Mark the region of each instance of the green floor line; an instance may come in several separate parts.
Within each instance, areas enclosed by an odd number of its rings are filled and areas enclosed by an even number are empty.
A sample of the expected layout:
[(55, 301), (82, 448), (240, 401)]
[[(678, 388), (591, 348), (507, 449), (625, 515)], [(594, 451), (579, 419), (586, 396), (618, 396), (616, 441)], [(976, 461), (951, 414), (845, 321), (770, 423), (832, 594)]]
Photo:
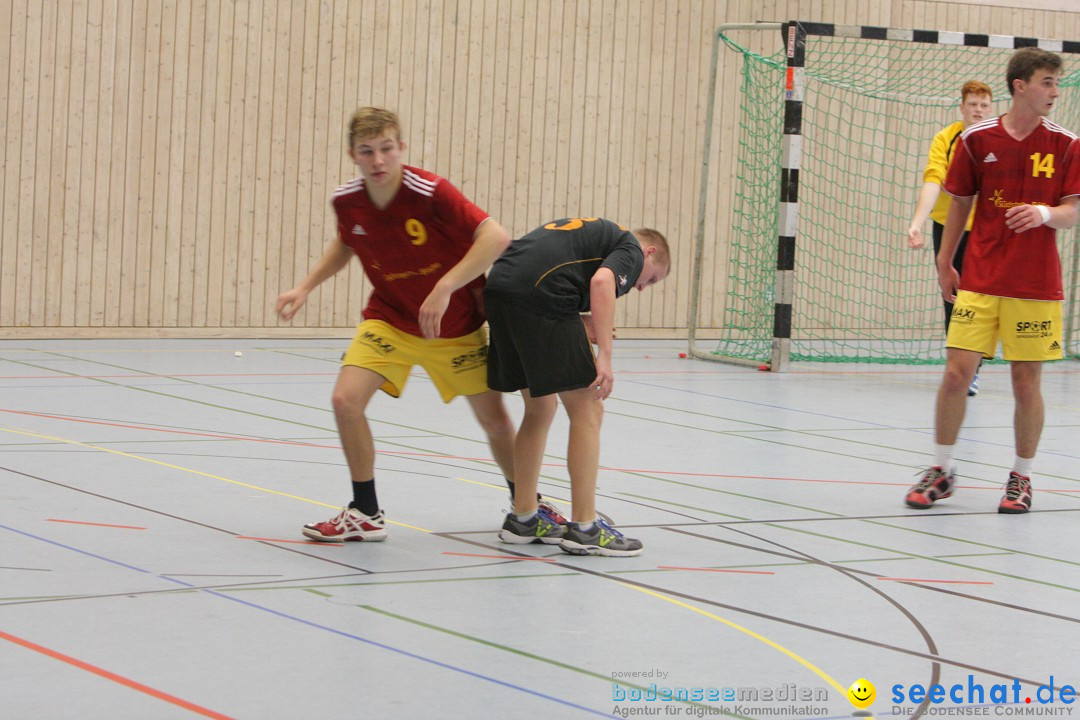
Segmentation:
[[(973, 571), (977, 573), (983, 573), (1023, 582), (1075, 592), (1080, 592), (1080, 588), (1073, 587), (985, 568), (954, 562), (938, 557), (916, 554), (852, 540), (842, 540), (842, 542), (881, 551), (898, 553), (913, 558), (920, 559)], [(841, 540), (831, 536), (799, 528), (786, 528), (794, 532), (836, 541)], [(1014, 553), (1018, 555), (1041, 558), (1041, 556), (1024, 553)], [(766, 523), (767, 526), (783, 529), (784, 526)], [(863, 521), (882, 525), (886, 527), (892, 527), (884, 523), (878, 523), (871, 521)], [(992, 546), (970, 541), (963, 541), (988, 547)], [(1079, 564), (1062, 560), (1062, 562), (1074, 565)], [(949, 539), (956, 541), (955, 537)]]
[[(1080, 566), (1080, 561), (1075, 561), (1043, 555), (945, 535), (902, 525), (895, 525), (882, 521), (865, 519), (859, 521), (893, 529), (984, 548), (997, 552), (1050, 561), (1073, 566)], [(846, 516), (810, 507), (765, 499), (724, 490), (697, 485), (683, 481), (666, 481), (671, 483), (705, 491), (733, 495), (768, 503), (781, 505), (825, 516), (829, 518), (846, 519)], [(700, 513), (706, 513), (743, 521), (753, 521), (753, 518), (737, 516), (696, 506), (683, 505), (666, 500), (628, 493), (616, 493), (621, 495), (664, 505), (694, 510)], [(851, 542), (857, 545), (907, 554), (903, 551), (860, 543), (822, 534), (815, 535), (841, 542)], [(780, 524), (774, 524), (779, 528), (802, 532), (795, 528)], [(932, 560), (934, 556), (916, 556)], [(761, 523), (767, 526), (771, 523)]]
[[(1080, 588), (1077, 588), (973, 566), (942, 559), (949, 556), (928, 556), (837, 537), (773, 522), (765, 522), (765, 526), (831, 540), (837, 542), (869, 548), (878, 551), (897, 553), (908, 557), (936, 562), (977, 572), (1001, 576), (1023, 582), (1027, 582), (1080, 593)], [(1045, 556), (979, 542), (940, 535), (933, 533), (871, 520), (859, 520), (892, 529), (923, 534), (965, 544), (988, 548), (994, 551), (1024, 557), (1040, 559), (1071, 565), (1080, 565), (1080, 562)], [(691, 507), (656, 498), (628, 494), (623, 495), (661, 504), (687, 508)], [(693, 510), (705, 513), (720, 515), (738, 520), (752, 520), (750, 519), (697, 507)], [(833, 514), (811, 508), (802, 508), (809, 512), (816, 512), (827, 515)], [(706, 490), (710, 488), (700, 488)]]
[(216, 588), (220, 592), (236, 593), (243, 592), (262, 592), (284, 590), (302, 590), (311, 591), (315, 588), (325, 588), (336, 589), (369, 586), (385, 586), (419, 584), (468, 582), (477, 581), (546, 578), (565, 576), (577, 576), (576, 572), (560, 572), (556, 573), (547, 573), (495, 576), (480, 576), (430, 579), (398, 580), (330, 584), (277, 586), (273, 587), (264, 587)]
[[(623, 399), (624, 403), (646, 407), (652, 410), (664, 410), (685, 415), (694, 415), (716, 420), (756, 426), (761, 431), (778, 431), (817, 438), (823, 437), (844, 442), (856, 442), (862, 448), (873, 448), (885, 450), (899, 450), (895, 446), (868, 443), (828, 434), (828, 430), (795, 430), (752, 422), (732, 417), (690, 411), (649, 402), (628, 400)], [(761, 442), (847, 458), (866, 460), (865, 454), (851, 454), (828, 450), (785, 442), (778, 442), (772, 439), (758, 438), (742, 434), (756, 431), (752, 429), (734, 430), (710, 430), (699, 426), (685, 425), (656, 420), (651, 412), (648, 416), (650, 423), (690, 429), (720, 435), (737, 435), (743, 439), (757, 440)], [(1001, 466), (972, 460), (965, 460), (966, 464), (975, 465), (998, 471)], [(1070, 482), (1080, 482), (1078, 478), (1055, 475), (1040, 475), (1040, 477), (1052, 478)], [(616, 412), (608, 410), (607, 414), (634, 419), (640, 419), (644, 416)], [(878, 462), (904, 468), (911, 468), (909, 464), (880, 460)], [(985, 427), (1005, 429), (1005, 426), (992, 425)], [(983, 426), (970, 426), (965, 429), (981, 429)], [(980, 481), (998, 485), (1002, 483), (986, 480)], [(970, 480), (978, 480), (978, 478), (966, 478)], [(871, 430), (877, 428), (865, 428)]]
[[(283, 404), (324, 413), (333, 413), (328, 400), (325, 405), (317, 406), (249, 392), (230, 387), (206, 383), (172, 375), (162, 375), (103, 361), (72, 357), (57, 354), (68, 359), (76, 359), (132, 373), (139, 373), (148, 377), (163, 378), (203, 388), (240, 395), (268, 402)], [(271, 415), (265, 415), (218, 404), (163, 393), (136, 386), (119, 383), (107, 383), (130, 389), (142, 390), (167, 397), (202, 404), (207, 406), (251, 415), (327, 432), (334, 432), (335, 428), (313, 425)], [(472, 443), (487, 445), (484, 440), (439, 432), (434, 435)], [(415, 426), (379, 420), (371, 420), (371, 422), (414, 431), (423, 431)]]
[[(599, 679), (610, 685), (613, 679), (609, 676), (546, 657), (494, 642), (412, 618), (394, 613), (369, 605), (358, 605), (357, 607), (388, 617), (432, 630), (522, 657), (544, 663), (589, 677)], [(669, 702), (715, 710), (716, 706), (685, 700), (673, 700)], [(623, 687), (647, 690), (649, 687), (625, 682), (620, 678), (618, 684)], [(745, 720), (752, 720), (736, 713), (725, 712), (723, 716)]]
[[(527, 579), (578, 576), (577, 572), (559, 572), (515, 575), (462, 577), (412, 580), (396, 580), (331, 584), (299, 585), (280, 585), (260, 587), (238, 587), (225, 585), (208, 588), (178, 588), (149, 594), (175, 594), (196, 592), (207, 589), (222, 593), (261, 592), (284, 590), (297, 590), (311, 593), (323, 597), (332, 597), (332, 594), (321, 592), (318, 588), (337, 589), (364, 586), (397, 585), (495, 580)], [(0, 604), (32, 601), (51, 600), (89, 599), (97, 596), (64, 594), (58, 595), (14, 597), (0, 597)], [(266, 581), (272, 583), (283, 581)]]
[[(115, 382), (102, 378), (93, 378), (63, 370), (46, 367), (23, 361), (5, 359), (6, 362), (64, 374), (69, 376), (90, 379), (102, 384), (195, 404), (310, 429), (325, 433), (335, 433), (335, 428), (306, 423), (279, 416), (266, 414), (154, 390), (138, 386)], [(68, 359), (77, 359), (133, 373), (140, 373), (148, 377), (156, 377), (168, 379), (206, 389), (229, 392), (269, 402), (280, 403), (309, 410), (328, 413), (332, 412), (328, 402), (326, 407), (310, 405), (199, 382), (173, 376), (148, 373), (124, 366), (60, 355)], [(403, 449), (426, 453), (432, 453), (430, 448), (383, 440), (383, 444)], [(486, 441), (471, 438), (431, 431), (431, 437), (448, 438), (473, 443), (486, 444)], [(370, 422), (420, 432), (429, 432), (417, 427), (375, 419)], [(478, 460), (480, 462), (494, 465), (494, 461)]]
[[(768, 568), (799, 567), (813, 566), (820, 564), (812, 561), (795, 561), (791, 562), (763, 563), (736, 565), (719, 565), (701, 566), (701, 570), (747, 570)], [(911, 559), (907, 557), (893, 557), (883, 558), (871, 558), (827, 561), (828, 563), (836, 565), (882, 562), (905, 562)], [(608, 574), (615, 575), (674, 572), (679, 571), (666, 568), (651, 568), (647, 569), (623, 570), (608, 571)], [(999, 553), (970, 553), (966, 554), (933, 556), (938, 558), (1000, 556), (1016, 554), (1012, 553), (997, 552)]]
[[(1004, 576), (1015, 580), (1075, 591), (1080, 589), (955, 563), (940, 559), (838, 538), (782, 525), (772, 525), (778, 528), (870, 548), (946, 564), (970, 570)], [(712, 492), (720, 493), (838, 518), (845, 517), (839, 514), (791, 503), (787, 503), (717, 488), (712, 488), (682, 481), (673, 480), (646, 473), (632, 473), (635, 476), (671, 484)], [(109, 381), (99, 378), (93, 378), (98, 382), (123, 388), (142, 391), (157, 395), (257, 417), (261, 417), (327, 432), (333, 432), (332, 428), (322, 427), (206, 402)], [(267, 401), (278, 402), (314, 410), (330, 411), (325, 408), (318, 408), (300, 403), (286, 401), (228, 388), (220, 387), (165, 375), (156, 375), (124, 366), (98, 361), (88, 361), (95, 364), (154, 377), (164, 377), (200, 387), (235, 393)], [(863, 520), (883, 527), (912, 532), (1005, 552), (1011, 549), (974, 541), (942, 536), (937, 534), (882, 522)], [(626, 494), (625, 497), (636, 497), (656, 503), (742, 520), (751, 519), (703, 509), (699, 507), (680, 505), (663, 500)], [(44, 367), (27, 362), (8, 359), (8, 362), (51, 372), (61, 372), (72, 377), (86, 377), (71, 372)], [(1069, 561), (1030, 553), (1016, 553), (1025, 557), (1037, 558), (1080, 567), (1080, 562)], [(395, 443), (385, 443), (419, 451), (428, 450)], [(62, 358), (86, 361), (85, 359), (53, 353), (49, 353)], [(635, 404), (650, 407), (662, 407), (654, 404), (626, 401)], [(473, 442), (482, 442), (468, 438), (456, 438)], [(399, 424), (387, 423), (399, 427), (409, 427)], [(442, 435), (455, 438), (458, 436)], [(861, 458), (865, 456), (850, 456)]]

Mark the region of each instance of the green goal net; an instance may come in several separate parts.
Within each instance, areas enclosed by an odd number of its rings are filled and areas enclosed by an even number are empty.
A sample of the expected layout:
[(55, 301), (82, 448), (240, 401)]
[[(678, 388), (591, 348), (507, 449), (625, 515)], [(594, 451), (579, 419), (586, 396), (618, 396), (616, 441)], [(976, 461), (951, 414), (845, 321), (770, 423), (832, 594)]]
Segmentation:
[[(906, 237), (932, 136), (959, 118), (959, 89), (969, 79), (984, 81), (994, 90), (993, 114), (1004, 113), (1009, 101), (1003, 74), (1012, 48), (958, 45), (953, 34), (941, 33), (946, 41), (924, 42), (840, 36), (811, 34), (806, 38), (795, 250), (790, 309), (790, 361), (936, 363), (944, 361), (943, 311), (937, 286), (929, 224), (924, 230), (927, 248), (910, 250)], [(774, 349), (780, 197), (787, 61), (783, 49), (772, 55), (754, 53), (721, 33), (718, 37), (740, 57), (737, 177), (732, 187), (721, 181), (703, 189), (702, 204), (731, 208), (731, 225), (718, 231), (725, 252), (715, 254), (714, 288), (722, 288), (712, 300), (714, 330), (720, 338), (707, 354), (736, 362), (768, 362)], [(1077, 255), (1074, 231), (1058, 232), (1065, 284), (1067, 357), (1078, 354)], [(1050, 119), (1080, 134), (1080, 55), (1068, 53), (1060, 98)]]

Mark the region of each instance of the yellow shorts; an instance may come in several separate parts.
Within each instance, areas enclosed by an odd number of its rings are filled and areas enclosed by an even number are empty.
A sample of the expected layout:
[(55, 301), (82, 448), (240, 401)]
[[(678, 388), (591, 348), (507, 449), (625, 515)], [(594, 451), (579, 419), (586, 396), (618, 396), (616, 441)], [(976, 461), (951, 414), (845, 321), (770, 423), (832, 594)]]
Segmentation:
[(947, 339), (946, 347), (981, 352), (985, 358), (993, 358), (1000, 337), (1004, 358), (1008, 361), (1044, 361), (1063, 359), (1062, 336), (1062, 302), (1000, 297), (960, 290), (953, 308)]
[(342, 360), (342, 366), (356, 366), (374, 371), (386, 379), (380, 389), (394, 397), (400, 397), (413, 366), (420, 365), (430, 376), (445, 403), (460, 395), (475, 395), (487, 391), (487, 339), (484, 327), (463, 337), (426, 339), (403, 332), (380, 320), (366, 320), (357, 327), (357, 333)]

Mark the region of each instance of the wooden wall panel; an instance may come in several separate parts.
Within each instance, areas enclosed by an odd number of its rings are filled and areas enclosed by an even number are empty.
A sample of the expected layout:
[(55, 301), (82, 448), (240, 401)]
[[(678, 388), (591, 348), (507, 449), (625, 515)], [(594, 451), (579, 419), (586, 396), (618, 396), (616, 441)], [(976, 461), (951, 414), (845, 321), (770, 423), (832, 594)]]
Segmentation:
[(7, 78), (8, 82), (0, 82), (0, 149), (3, 153), (3, 166), (0, 170), (0, 212), (3, 220), (0, 224), (0, 325), (12, 325), (14, 288), (11, 279), (14, 269), (11, 261), (11, 246), (16, 235), (13, 225), (17, 218), (18, 161), (18, 139), (21, 134), (21, 126), (17, 121), (20, 111), (21, 92), (16, 89), (21, 68), (20, 60), (24, 52), (24, 45), (19, 42), (20, 37), (25, 41), (23, 30), (25, 21), (10, 3), (0, 4), (0, 27), (9, 28), (10, 36), (5, 51), (0, 51), (0, 78)]
[[(334, 188), (356, 175), (344, 149), (345, 124), (356, 106), (376, 103), (401, 112), (408, 161), (442, 174), (517, 235), (558, 216), (589, 214), (661, 229), (673, 242), (675, 270), (667, 283), (618, 304), (622, 334), (683, 335), (686, 327), (693, 238), (696, 229), (711, 41), (717, 24), (796, 19), (1080, 39), (1080, 12), (1024, 10), (936, 0), (163, 0), (0, 0), (0, 148), (5, 156), (0, 181), (0, 326), (9, 336), (347, 334), (358, 319), (369, 289), (357, 262), (317, 291), (293, 324), (280, 324), (272, 310), (275, 297), (304, 276), (336, 229), (328, 199)], [(729, 185), (734, 173), (738, 56), (722, 48), (710, 185)], [(700, 315), (706, 326), (721, 327), (730, 207), (719, 201), (706, 208), (705, 288)], [(780, 46), (776, 32), (739, 32), (739, 42), (768, 55)]]

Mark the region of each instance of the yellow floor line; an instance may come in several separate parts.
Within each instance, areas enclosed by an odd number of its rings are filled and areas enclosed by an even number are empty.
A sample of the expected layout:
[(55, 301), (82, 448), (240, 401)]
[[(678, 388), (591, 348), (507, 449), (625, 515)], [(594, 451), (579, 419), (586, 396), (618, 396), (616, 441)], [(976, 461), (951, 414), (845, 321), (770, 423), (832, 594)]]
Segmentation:
[[(217, 475), (109, 448), (97, 446), (70, 439), (5, 427), (0, 427), (0, 431), (62, 443), (86, 448), (144, 462), (228, 483), (250, 489), (329, 508), (340, 508), (340, 506), (327, 503), (304, 497), (262, 487)], [(390, 520), (386, 523), (428, 533), (433, 531), (416, 526)]]
[(712, 613), (663, 594), (639, 586), (623, 583), (619, 583), (629, 588), (636, 590), (713, 619), (745, 634), (775, 649), (799, 663), (817, 675), (838, 691), (842, 698), (846, 698), (847, 690), (825, 672), (807, 660), (788, 649), (758, 633)]

